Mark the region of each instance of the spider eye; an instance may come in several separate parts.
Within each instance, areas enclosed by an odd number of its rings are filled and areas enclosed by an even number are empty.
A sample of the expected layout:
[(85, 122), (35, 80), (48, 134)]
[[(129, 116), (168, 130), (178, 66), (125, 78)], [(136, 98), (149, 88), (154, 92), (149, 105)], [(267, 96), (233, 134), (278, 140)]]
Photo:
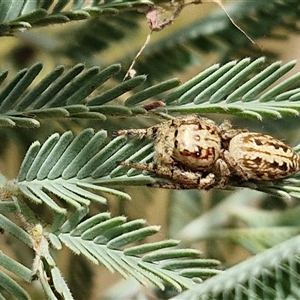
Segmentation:
[(198, 146), (195, 145), (194, 152), (193, 150), (193, 155), (196, 159), (197, 158), (201, 157), (202, 152), (202, 148)]
[(199, 158), (201, 156), (201, 152), (200, 151), (196, 151), (195, 154), (196, 158)]
[(195, 135), (194, 138), (195, 141), (200, 141), (200, 139), (201, 139), (199, 135)]

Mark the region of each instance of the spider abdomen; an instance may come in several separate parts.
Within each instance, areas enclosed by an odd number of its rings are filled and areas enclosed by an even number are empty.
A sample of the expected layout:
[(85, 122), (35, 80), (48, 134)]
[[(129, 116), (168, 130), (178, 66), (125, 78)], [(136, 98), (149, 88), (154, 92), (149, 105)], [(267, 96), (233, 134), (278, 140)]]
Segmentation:
[(297, 172), (300, 168), (300, 156), (290, 147), (281, 141), (271, 136), (259, 133), (248, 132), (239, 134), (232, 138), (229, 144), (228, 151), (231, 157), (249, 178), (260, 180), (270, 180), (284, 178)]

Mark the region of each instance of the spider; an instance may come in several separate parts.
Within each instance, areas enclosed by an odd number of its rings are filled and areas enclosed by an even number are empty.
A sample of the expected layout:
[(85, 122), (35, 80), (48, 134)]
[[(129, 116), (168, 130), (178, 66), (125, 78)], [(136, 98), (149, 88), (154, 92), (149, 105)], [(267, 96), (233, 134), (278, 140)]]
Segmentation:
[(195, 189), (226, 188), (230, 175), (237, 174), (244, 180), (254, 179), (259, 180), (272, 180), (286, 177), (295, 173), (300, 170), (300, 156), (290, 147), (271, 136), (258, 133), (249, 132), (244, 129), (232, 129), (231, 124), (227, 119), (219, 126), (212, 120), (192, 114), (181, 116), (145, 129), (118, 130), (117, 135), (136, 135), (140, 137), (154, 137), (155, 158), (153, 163), (121, 162), (123, 166), (144, 170), (172, 179), (174, 182), (157, 182), (150, 186), (178, 189)]
[(229, 121), (225, 121), (219, 126), (212, 120), (194, 114), (181, 116), (176, 118), (153, 126), (146, 129), (137, 129), (121, 130), (117, 132), (117, 135), (134, 135), (140, 137), (155, 137), (154, 147), (155, 151), (154, 163), (148, 163), (122, 162), (121, 165), (147, 171), (172, 179), (174, 182), (157, 183), (150, 185), (158, 187), (181, 189), (189, 189), (193, 188), (202, 189), (209, 189), (213, 187), (217, 187), (224, 188), (231, 173), (226, 162), (221, 158), (222, 148), (231, 138), (244, 130), (237, 130), (231, 129), (231, 125)]

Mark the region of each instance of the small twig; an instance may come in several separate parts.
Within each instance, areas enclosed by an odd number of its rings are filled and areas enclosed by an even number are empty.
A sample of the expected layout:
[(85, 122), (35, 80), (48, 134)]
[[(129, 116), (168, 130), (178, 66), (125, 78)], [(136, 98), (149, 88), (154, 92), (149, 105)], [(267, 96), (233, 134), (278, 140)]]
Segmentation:
[(133, 68), (134, 65), (136, 61), (141, 54), (143, 52), (150, 40), (151, 34), (153, 32), (150, 32), (147, 36), (146, 40), (134, 58), (123, 79), (124, 80), (128, 77), (132, 78), (134, 77), (136, 72), (135, 71)]
[(257, 44), (243, 29), (238, 25), (236, 23), (229, 14), (226, 9), (221, 0), (213, 0), (213, 2), (215, 2), (225, 13), (231, 22), (238, 30), (244, 34), (249, 41), (251, 41), (251, 43), (255, 45), (260, 49), (260, 48)]
[(173, 10), (173, 12), (170, 17), (163, 20), (160, 20), (159, 8), (155, 6), (150, 6), (146, 14), (146, 16), (147, 22), (151, 31), (150, 32), (147, 36), (146, 40), (134, 58), (124, 77), (123, 81), (124, 80), (128, 77), (132, 78), (133, 77), (134, 77), (136, 72), (133, 68), (134, 65), (139, 56), (140, 56), (150, 41), (152, 33), (155, 31), (160, 31), (164, 29), (166, 27), (172, 24), (174, 21), (179, 15), (183, 8), (191, 4), (197, 4), (201, 3), (201, 0), (197, 0), (187, 3), (185, 3), (181, 0), (177, 2), (173, 0), (169, 3), (171, 3), (171, 7)]

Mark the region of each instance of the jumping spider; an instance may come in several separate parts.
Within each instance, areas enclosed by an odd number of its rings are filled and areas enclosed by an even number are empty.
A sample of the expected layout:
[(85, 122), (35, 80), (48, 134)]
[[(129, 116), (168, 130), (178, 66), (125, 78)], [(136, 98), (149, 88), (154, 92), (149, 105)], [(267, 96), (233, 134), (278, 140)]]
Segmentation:
[(140, 137), (155, 137), (155, 156), (154, 163), (144, 163), (122, 162), (122, 165), (142, 170), (146, 170), (168, 178), (173, 179), (174, 183), (158, 183), (154, 186), (179, 189), (186, 188), (208, 189), (212, 187), (225, 187), (230, 173), (227, 165), (221, 157), (222, 145), (222, 141), (226, 142), (232, 137), (242, 131), (232, 130), (229, 122), (225, 121), (219, 126), (212, 120), (194, 115), (187, 115), (185, 116), (180, 116), (172, 120), (161, 123), (145, 129), (139, 129), (121, 130), (116, 133), (119, 135), (136, 135)]
[(136, 135), (140, 137), (154, 137), (155, 158), (153, 163), (121, 162), (123, 166), (149, 171), (173, 180), (173, 182), (155, 183), (150, 186), (178, 189), (196, 189), (225, 188), (231, 175), (236, 173), (244, 180), (254, 179), (261, 180), (271, 180), (285, 177), (298, 171), (300, 167), (300, 157), (293, 149), (273, 137), (257, 133), (252, 133), (242, 129), (232, 129), (230, 122), (226, 120), (219, 126), (212, 120), (192, 114), (181, 116), (145, 129), (118, 130), (117, 135)]

